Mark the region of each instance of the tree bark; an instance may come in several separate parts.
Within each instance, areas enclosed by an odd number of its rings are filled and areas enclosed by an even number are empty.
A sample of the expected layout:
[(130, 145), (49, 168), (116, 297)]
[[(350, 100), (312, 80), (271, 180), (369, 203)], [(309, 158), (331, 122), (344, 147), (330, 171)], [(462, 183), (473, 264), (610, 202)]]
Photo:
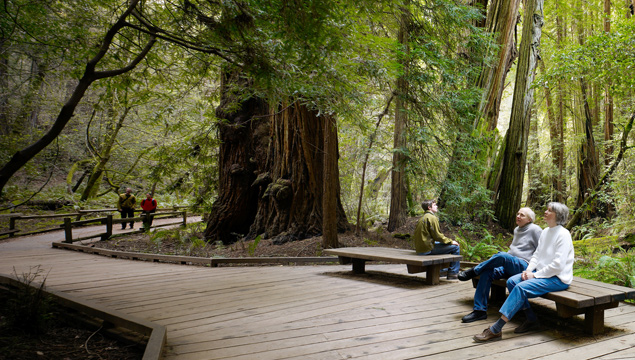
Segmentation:
[(487, 124), (486, 129), (489, 131), (496, 130), (502, 96), (504, 88), (506, 77), (511, 67), (517, 56), (516, 45), (514, 38), (514, 31), (516, 26), (520, 0), (496, 0), (491, 3), (487, 18), (486, 25), (488, 33), (492, 34), (496, 34), (496, 43), (500, 48), (496, 57), (496, 63), (484, 65), (483, 69), (477, 83), (478, 87), (484, 90), (478, 111), (479, 117), (475, 122), (474, 129), (482, 128), (477, 124), (482, 121)]
[(532, 106), (534, 101), (532, 84), (535, 76), (537, 63), (539, 56), (539, 49), (543, 19), (543, 0), (526, 0), (525, 5), (520, 53), (514, 92), (510, 125), (505, 138), (505, 152), (503, 156), (503, 164), (500, 187), (496, 192), (495, 214), (501, 226), (512, 231), (515, 225), (515, 215), (522, 201), (523, 182), (526, 163), (529, 130)]
[[(387, 227), (388, 231), (394, 231), (405, 223), (407, 215), (406, 160), (407, 161), (404, 151), (406, 147), (405, 134), (405, 128), (407, 120), (407, 104), (406, 97), (408, 93), (408, 83), (406, 78), (408, 70), (408, 65), (409, 59), (403, 58), (399, 60), (403, 69), (403, 73), (397, 80), (396, 88), (397, 95), (395, 106), (394, 140), (391, 179), (391, 198), (389, 220)], [(404, 54), (408, 54), (409, 45), (408, 47), (409, 37), (408, 29), (409, 23), (409, 15), (407, 9), (402, 9), (402, 13), (398, 35), (398, 42), (402, 46)]]
[[(614, 130), (613, 107), (613, 99), (610, 88), (611, 83), (606, 83), (604, 90), (605, 95), (604, 104), (604, 138), (605, 142), (604, 153), (604, 161), (606, 166), (609, 166), (612, 160), (613, 153), (614, 149), (612, 143)], [(604, 31), (609, 34), (611, 30), (611, 24), (610, 20), (611, 12), (611, 0), (604, 0), (604, 11), (605, 15), (604, 24)]]
[(326, 249), (339, 247), (337, 232), (337, 207), (339, 196), (339, 182), (338, 159), (337, 126), (335, 119), (329, 116), (324, 116), (324, 170), (323, 193), (322, 201), (323, 215), (322, 232), (323, 236), (322, 247)]
[[(234, 107), (237, 96), (228, 92), (228, 82), (235, 81), (226, 75), (223, 79), (221, 104), (217, 110), (217, 117), (224, 120), (219, 126), (219, 136), (221, 143), (219, 154), (219, 195), (212, 207), (205, 235), (208, 240), (230, 244), (244, 237), (253, 238), (261, 234), (263, 238), (272, 238), (277, 244), (323, 234), (324, 165), (325, 121), (331, 121), (331, 116), (318, 116), (317, 111), (311, 110), (298, 102), (272, 109), (262, 100), (251, 98), (240, 103), (237, 111)], [(340, 199), (339, 176), (332, 176), (329, 183), (336, 194), (336, 229), (343, 232), (349, 228)]]
[[(592, 117), (587, 98), (587, 86), (583, 77), (580, 81), (580, 85), (582, 96), (584, 119), (584, 139), (580, 145), (579, 150), (578, 183), (578, 193), (576, 205), (580, 206), (589, 194), (591, 190), (595, 188), (599, 180), (599, 160), (597, 154), (597, 149), (593, 133)], [(590, 209), (592, 213), (596, 213), (596, 209)]]

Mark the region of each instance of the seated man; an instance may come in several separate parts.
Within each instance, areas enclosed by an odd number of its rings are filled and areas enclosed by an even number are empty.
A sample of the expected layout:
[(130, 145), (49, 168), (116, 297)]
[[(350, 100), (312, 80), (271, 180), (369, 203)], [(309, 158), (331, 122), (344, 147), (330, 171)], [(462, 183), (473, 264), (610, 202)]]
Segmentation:
[(474, 296), (474, 311), (462, 318), (462, 322), (467, 323), (479, 320), (485, 320), (487, 317), (488, 298), (492, 281), (496, 279), (507, 278), (521, 273), (527, 268), (529, 261), (537, 247), (542, 230), (538, 225), (534, 224), (535, 218), (535, 213), (529, 208), (520, 208), (516, 216), (516, 222), (518, 226), (514, 230), (514, 235), (513, 240), (507, 253), (499, 252), (487, 260), (472, 268), (460, 272), (458, 276), (460, 281), (466, 281), (471, 279), (476, 276), (481, 275)]
[[(418, 221), (415, 231), (413, 239), (416, 252), (419, 255), (430, 255), (449, 254), (460, 255), (460, 250), (458, 242), (452, 240), (443, 235), (440, 231), (438, 219), (434, 214), (439, 210), (435, 200), (424, 200), (421, 207), (425, 210), (424, 216)], [(456, 280), (460, 267), (460, 263), (458, 262), (452, 262), (447, 272), (447, 280)]]

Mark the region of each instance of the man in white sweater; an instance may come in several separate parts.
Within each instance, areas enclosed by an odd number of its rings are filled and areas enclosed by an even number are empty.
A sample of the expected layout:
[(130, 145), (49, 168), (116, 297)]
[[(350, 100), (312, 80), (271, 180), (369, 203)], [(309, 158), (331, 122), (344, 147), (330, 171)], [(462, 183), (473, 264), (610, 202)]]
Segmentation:
[(500, 310), (501, 318), (495, 323), (480, 334), (474, 336), (474, 341), (481, 342), (502, 339), (502, 327), (520, 310), (524, 310), (527, 320), (514, 331), (518, 334), (535, 328), (538, 324), (537, 318), (531, 309), (528, 299), (538, 297), (550, 292), (561, 291), (567, 289), (573, 280), (574, 249), (570, 233), (564, 226), (568, 217), (568, 209), (566, 205), (552, 201), (545, 212), (544, 219), (548, 226), (542, 233), (538, 246), (529, 263), (527, 269), (520, 274), (515, 275), (507, 280), (507, 287), (510, 293)]
[(542, 230), (538, 225), (534, 224), (535, 218), (535, 213), (529, 208), (525, 207), (518, 210), (516, 217), (516, 222), (517, 226), (514, 230), (514, 236), (508, 252), (500, 252), (473, 268), (460, 272), (458, 276), (459, 280), (466, 281), (471, 279), (476, 276), (480, 276), (474, 296), (474, 304), (473, 311), (462, 318), (462, 322), (467, 323), (487, 319), (488, 298), (491, 286), (493, 280), (510, 277), (520, 273), (525, 270), (537, 246)]

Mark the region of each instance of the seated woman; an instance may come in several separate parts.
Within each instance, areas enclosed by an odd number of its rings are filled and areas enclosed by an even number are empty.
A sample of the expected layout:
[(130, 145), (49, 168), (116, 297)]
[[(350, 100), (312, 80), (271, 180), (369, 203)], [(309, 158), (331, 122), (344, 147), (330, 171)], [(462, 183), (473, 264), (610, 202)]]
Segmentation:
[(537, 327), (538, 323), (537, 317), (531, 308), (528, 299), (538, 297), (550, 292), (561, 291), (567, 289), (572, 281), (573, 275), (574, 250), (570, 233), (564, 226), (568, 218), (568, 209), (566, 205), (556, 202), (549, 203), (544, 215), (544, 219), (548, 226), (541, 234), (538, 246), (529, 263), (527, 269), (520, 274), (514, 275), (507, 280), (507, 287), (509, 291), (509, 295), (499, 311), (502, 315), (499, 320), (480, 334), (474, 336), (474, 341), (483, 342), (502, 339), (502, 328), (521, 308), (525, 312), (527, 320), (513, 332), (520, 333), (529, 331)]

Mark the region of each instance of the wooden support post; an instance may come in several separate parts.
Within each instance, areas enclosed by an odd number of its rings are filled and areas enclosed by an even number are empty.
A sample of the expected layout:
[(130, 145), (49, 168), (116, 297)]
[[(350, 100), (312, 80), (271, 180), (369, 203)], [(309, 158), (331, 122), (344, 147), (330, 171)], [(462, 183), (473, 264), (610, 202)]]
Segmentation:
[[(9, 230), (15, 230), (15, 222), (17, 218), (18, 217), (10, 217), (9, 220)], [(13, 237), (14, 236), (14, 232), (11, 232), (9, 235), (9, 237)]]
[(83, 215), (81, 208), (80, 210), (77, 210), (77, 212), (76, 221), (82, 220), (81, 219)]
[(440, 282), (440, 277), (441, 267), (440, 263), (435, 265), (431, 265), (427, 266), (425, 283), (428, 285), (438, 285)]
[(365, 272), (365, 264), (366, 260), (362, 259), (352, 258), (352, 269), (353, 273), (358, 274), (364, 274)]
[(67, 243), (72, 243), (72, 223), (70, 218), (64, 218), (64, 222), (65, 238), (64, 242)]
[(109, 213), (106, 217), (105, 221), (106, 229), (106, 233), (102, 234), (101, 237), (101, 241), (105, 241), (109, 239), (112, 235), (113, 219), (113, 215)]
[(187, 211), (182, 211), (183, 222), (182, 226), (185, 227), (187, 223)]

